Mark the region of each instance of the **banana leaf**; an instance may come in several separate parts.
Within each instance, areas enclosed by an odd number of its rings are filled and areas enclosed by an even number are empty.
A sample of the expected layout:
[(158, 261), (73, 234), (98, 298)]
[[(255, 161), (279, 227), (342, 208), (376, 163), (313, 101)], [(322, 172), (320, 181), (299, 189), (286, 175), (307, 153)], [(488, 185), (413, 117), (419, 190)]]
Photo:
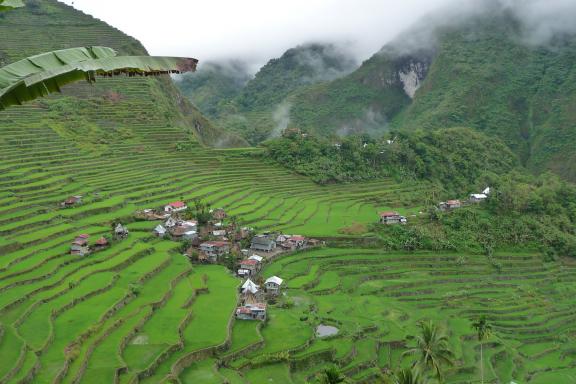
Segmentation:
[(187, 58), (139, 56), (117, 56), (113, 49), (105, 47), (82, 47), (62, 50), (46, 53), (30, 57), (11, 64), (0, 69), (0, 110), (45, 96), (53, 92), (60, 92), (61, 87), (67, 84), (82, 80), (94, 82), (97, 76), (115, 76), (119, 75), (136, 76), (149, 76), (172, 73), (181, 73), (196, 70), (197, 59)]
[(24, 3), (20, 0), (0, 0), (0, 11), (5, 11), (17, 8), (23, 7)]

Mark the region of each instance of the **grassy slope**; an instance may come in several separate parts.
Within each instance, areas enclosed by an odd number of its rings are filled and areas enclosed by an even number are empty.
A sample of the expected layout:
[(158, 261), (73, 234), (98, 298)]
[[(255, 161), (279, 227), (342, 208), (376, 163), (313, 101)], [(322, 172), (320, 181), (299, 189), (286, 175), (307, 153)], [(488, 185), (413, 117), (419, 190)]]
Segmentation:
[[(177, 90), (167, 76), (155, 79), (99, 79), (99, 87), (92, 87), (87, 84), (78, 84), (64, 88), (64, 94), (71, 97), (67, 105), (60, 104), (55, 106), (42, 100), (32, 104), (46, 109), (50, 112), (46, 118), (45, 124), (53, 124), (56, 129), (61, 128), (61, 121), (73, 115), (74, 119), (83, 120), (83, 125), (91, 124), (96, 137), (104, 136), (103, 131), (112, 127), (120, 129), (119, 124), (126, 134), (138, 133), (139, 123), (146, 123), (157, 126), (158, 130), (169, 127), (175, 131), (175, 140), (194, 140), (192, 133), (203, 143), (207, 145), (225, 144), (231, 146), (242, 146), (246, 144), (243, 140), (228, 134), (215, 126), (178, 94)], [(147, 53), (139, 42), (106, 24), (54, 0), (50, 0), (34, 4), (2, 15), (0, 22), (0, 32), (3, 37), (0, 47), (0, 59), (5, 64), (43, 52), (70, 47), (100, 45), (112, 47), (122, 54), (142, 55)], [(119, 113), (115, 115), (110, 115), (110, 109), (116, 109)], [(4, 120), (0, 124), (5, 127), (10, 123)], [(172, 100), (179, 100), (175, 104)]]
[(483, 19), (458, 30), (447, 32), (441, 41), (437, 56), (423, 85), (413, 103), (397, 118), (396, 125), (411, 128), (436, 128), (465, 125), (503, 138), (513, 150), (520, 155), (526, 165), (535, 170), (551, 169), (571, 180), (576, 178), (575, 170), (567, 165), (574, 161), (576, 142), (574, 127), (576, 123), (573, 106), (576, 95), (574, 84), (575, 69), (573, 65), (576, 52), (576, 42), (572, 39), (568, 41), (555, 41), (556, 45), (550, 48), (530, 46), (520, 42), (521, 36), (513, 21), (502, 16), (494, 19)]

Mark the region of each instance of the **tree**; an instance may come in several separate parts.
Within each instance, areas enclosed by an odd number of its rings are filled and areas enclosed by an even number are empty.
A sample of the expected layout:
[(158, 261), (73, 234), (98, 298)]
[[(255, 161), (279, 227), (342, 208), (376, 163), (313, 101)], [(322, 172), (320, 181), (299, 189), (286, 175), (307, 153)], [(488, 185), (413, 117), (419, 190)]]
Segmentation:
[(345, 376), (341, 373), (337, 367), (333, 366), (325, 369), (317, 375), (317, 382), (321, 384), (332, 384), (345, 383), (347, 380)]
[(485, 315), (483, 315), (475, 322), (473, 322), (472, 327), (477, 333), (477, 338), (480, 344), (480, 365), (481, 383), (484, 384), (484, 378), (483, 355), (483, 341), (488, 339), (492, 332), (492, 327)]
[(394, 384), (427, 384), (427, 380), (423, 377), (420, 374), (414, 367), (410, 368), (405, 368), (398, 371), (394, 376)]
[[(60, 92), (62, 86), (82, 80), (86, 80), (91, 83), (96, 81), (97, 76), (110, 76), (126, 75), (130, 77), (137, 76), (147, 76), (195, 71), (197, 60), (190, 58), (139, 56), (118, 56), (114, 49), (106, 47), (95, 46), (71, 48), (44, 53), (24, 59), (0, 68), (0, 110), (45, 96), (54, 92)], [(0, 8), (4, 4), (0, 2)]]
[(420, 321), (419, 326), (421, 331), (420, 335), (415, 336), (416, 345), (402, 355), (415, 355), (419, 357), (415, 364), (420, 366), (422, 370), (429, 370), (435, 375), (439, 382), (443, 382), (442, 367), (445, 365), (453, 365), (453, 354), (449, 348), (448, 338), (439, 326), (435, 325), (432, 321)]

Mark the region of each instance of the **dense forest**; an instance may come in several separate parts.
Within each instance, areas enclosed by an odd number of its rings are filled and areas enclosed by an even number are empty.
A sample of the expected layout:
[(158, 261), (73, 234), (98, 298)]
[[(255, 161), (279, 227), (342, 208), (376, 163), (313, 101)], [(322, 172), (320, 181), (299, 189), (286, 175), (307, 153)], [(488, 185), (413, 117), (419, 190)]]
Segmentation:
[(265, 143), (266, 150), (264, 156), (300, 174), (309, 176), (318, 183), (351, 182), (391, 176), (400, 179), (420, 179), (435, 182), (447, 191), (472, 191), (476, 182), (482, 175), (508, 172), (519, 165), (517, 158), (499, 139), (487, 136), (466, 128), (452, 128), (433, 131), (393, 132), (380, 139), (376, 139), (367, 135), (356, 135), (340, 138), (325, 139), (311, 134), (303, 134), (298, 131), (290, 131), (281, 138), (271, 140)]

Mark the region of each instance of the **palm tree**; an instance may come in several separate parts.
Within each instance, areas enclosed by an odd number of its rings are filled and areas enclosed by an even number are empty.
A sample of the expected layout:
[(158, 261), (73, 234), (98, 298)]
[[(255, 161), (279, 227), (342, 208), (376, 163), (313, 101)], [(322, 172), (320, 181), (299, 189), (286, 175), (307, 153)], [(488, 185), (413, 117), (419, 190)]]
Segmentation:
[(476, 331), (478, 340), (480, 344), (480, 365), (481, 383), (484, 384), (484, 377), (483, 354), (483, 341), (488, 339), (492, 333), (492, 327), (489, 323), (485, 315), (482, 315), (477, 321), (472, 323), (472, 328)]
[(333, 366), (325, 369), (317, 375), (317, 379), (318, 383), (323, 384), (334, 384), (343, 383), (347, 380), (345, 376), (339, 371), (337, 367)]
[(432, 370), (439, 382), (443, 382), (442, 369), (442, 365), (454, 365), (452, 360), (454, 356), (449, 347), (448, 337), (444, 333), (441, 328), (436, 325), (431, 321), (422, 321), (418, 323), (421, 330), (421, 334), (415, 337), (416, 345), (402, 355), (414, 355), (418, 356), (418, 360), (414, 364), (418, 364), (424, 370)]
[(394, 376), (394, 384), (427, 384), (427, 380), (421, 376), (419, 372), (414, 368), (405, 368), (398, 371)]

